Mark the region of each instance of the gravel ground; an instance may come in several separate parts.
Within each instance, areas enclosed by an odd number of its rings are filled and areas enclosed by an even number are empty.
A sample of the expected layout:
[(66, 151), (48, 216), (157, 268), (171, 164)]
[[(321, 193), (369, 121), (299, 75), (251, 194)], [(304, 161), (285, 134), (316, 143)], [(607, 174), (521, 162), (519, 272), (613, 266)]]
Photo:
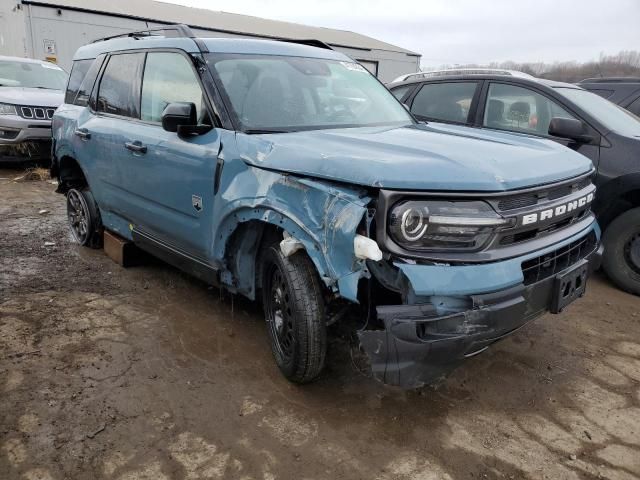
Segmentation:
[(332, 329), (326, 370), (318, 382), (298, 388), (282, 378), (272, 360), (261, 315), (256, 305), (224, 294), (159, 263), (123, 270), (101, 252), (77, 247), (67, 233), (64, 200), (48, 181), (15, 183), (16, 171), (0, 170), (0, 479), (383, 479), (525, 479), (640, 478), (640, 299), (614, 289), (603, 276), (591, 278), (587, 296), (559, 316), (545, 316), (460, 367), (439, 387), (407, 392), (378, 384), (360, 371), (352, 360), (349, 337)]

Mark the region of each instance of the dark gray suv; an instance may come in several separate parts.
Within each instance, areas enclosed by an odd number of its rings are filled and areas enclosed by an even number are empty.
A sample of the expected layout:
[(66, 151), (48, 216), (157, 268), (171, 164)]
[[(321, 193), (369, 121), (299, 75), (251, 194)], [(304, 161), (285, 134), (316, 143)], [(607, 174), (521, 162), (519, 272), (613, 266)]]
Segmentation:
[(626, 109), (637, 116), (640, 116), (640, 78), (636, 77), (605, 77), (603, 78), (591, 78), (580, 81), (578, 85), (583, 88), (597, 94)]

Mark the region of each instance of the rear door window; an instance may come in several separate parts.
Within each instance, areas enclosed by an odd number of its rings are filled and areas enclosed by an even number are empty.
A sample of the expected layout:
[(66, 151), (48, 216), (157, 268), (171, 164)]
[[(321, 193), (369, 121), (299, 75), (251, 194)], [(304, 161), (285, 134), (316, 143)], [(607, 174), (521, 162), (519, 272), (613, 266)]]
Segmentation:
[(97, 100), (96, 111), (134, 118), (139, 118), (140, 104), (140, 82), (144, 57), (143, 53), (113, 54), (109, 59), (100, 83)]
[(65, 104), (73, 104), (77, 95), (79, 89), (89, 69), (95, 60), (92, 59), (88, 59), (84, 60), (74, 60), (65, 95)]
[(417, 117), (424, 120), (428, 120), (455, 123), (468, 123), (472, 103), (478, 86), (478, 82), (450, 82), (448, 83), (432, 83), (423, 85), (415, 96), (411, 106), (411, 112)]
[(492, 83), (489, 88), (484, 113), (483, 126), (490, 128), (548, 136), (548, 130), (551, 119), (555, 117), (574, 119), (575, 117), (554, 101), (530, 89), (518, 86), (506, 84)]

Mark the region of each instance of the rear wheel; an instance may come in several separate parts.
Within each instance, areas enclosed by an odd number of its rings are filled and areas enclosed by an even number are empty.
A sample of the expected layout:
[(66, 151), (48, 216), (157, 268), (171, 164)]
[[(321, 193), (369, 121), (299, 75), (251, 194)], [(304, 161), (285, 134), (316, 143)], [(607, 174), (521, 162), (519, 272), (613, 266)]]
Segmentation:
[(606, 229), (603, 236), (604, 251), (603, 266), (606, 273), (617, 286), (630, 293), (640, 296), (640, 208), (634, 208), (620, 215)]
[(67, 213), (69, 226), (73, 236), (80, 245), (95, 248), (100, 248), (102, 240), (101, 222), (97, 206), (89, 188), (79, 189), (72, 188), (67, 191)]
[(262, 288), (263, 304), (272, 351), (278, 367), (289, 380), (298, 383), (306, 383), (316, 379), (324, 366), (326, 351), (326, 328), (324, 303), (319, 279), (313, 264), (304, 252), (298, 252), (288, 257), (282, 255), (278, 242), (263, 250), (262, 261)]

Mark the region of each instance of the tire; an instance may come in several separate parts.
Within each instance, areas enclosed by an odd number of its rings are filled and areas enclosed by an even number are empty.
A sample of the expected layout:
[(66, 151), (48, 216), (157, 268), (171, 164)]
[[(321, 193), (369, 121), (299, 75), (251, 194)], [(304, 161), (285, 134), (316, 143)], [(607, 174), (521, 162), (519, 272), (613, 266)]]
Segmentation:
[(605, 231), (603, 237), (604, 250), (603, 267), (608, 276), (617, 286), (623, 290), (636, 295), (640, 295), (640, 208), (635, 208), (625, 212), (612, 221)]
[(67, 200), (67, 215), (70, 229), (73, 236), (80, 245), (92, 248), (100, 248), (102, 245), (102, 226), (98, 208), (92, 195), (89, 189), (85, 187), (82, 189), (69, 189), (66, 194)]
[(278, 243), (274, 243), (262, 251), (262, 300), (271, 348), (278, 367), (286, 378), (295, 383), (308, 383), (317, 378), (324, 366), (327, 348), (325, 308), (320, 280), (313, 264), (306, 254), (300, 251), (288, 257), (282, 255)]

